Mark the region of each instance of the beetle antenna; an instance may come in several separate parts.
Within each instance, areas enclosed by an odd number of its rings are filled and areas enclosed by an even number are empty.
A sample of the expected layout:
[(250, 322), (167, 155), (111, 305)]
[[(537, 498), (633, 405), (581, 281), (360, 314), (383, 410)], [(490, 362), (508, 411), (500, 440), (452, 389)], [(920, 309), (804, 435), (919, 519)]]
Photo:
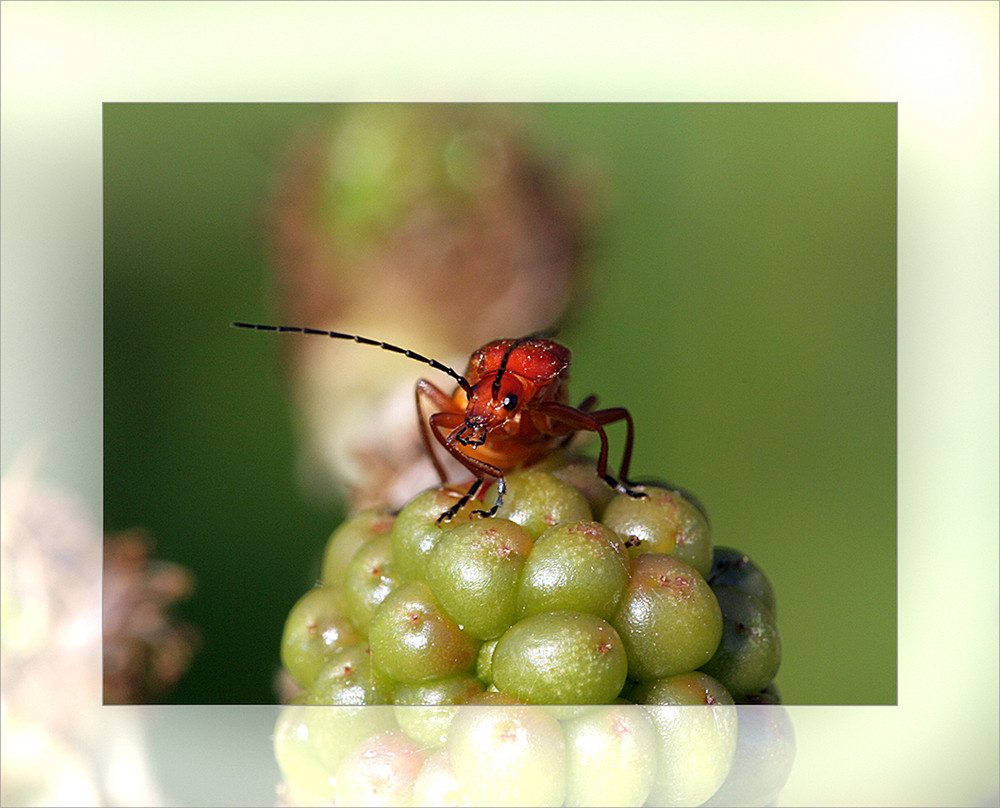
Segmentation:
[(451, 368), (434, 359), (426, 357), (413, 351), (384, 342), (361, 336), (333, 331), (299, 327), (233, 322), (232, 327), (261, 331), (266, 331), (284, 333), (297, 333), (324, 336), (337, 339), (350, 340), (361, 344), (370, 345), (389, 351), (401, 354), (406, 357), (425, 364), (445, 373), (456, 381), (467, 394), (471, 395), (472, 387), (466, 378)]

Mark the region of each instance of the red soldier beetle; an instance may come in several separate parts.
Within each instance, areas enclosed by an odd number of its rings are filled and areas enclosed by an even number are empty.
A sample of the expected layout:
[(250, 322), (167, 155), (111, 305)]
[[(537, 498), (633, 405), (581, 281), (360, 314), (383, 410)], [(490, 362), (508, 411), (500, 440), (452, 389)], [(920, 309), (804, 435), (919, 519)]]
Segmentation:
[[(420, 433), (432, 462), (444, 485), (448, 484), (444, 467), (432, 448), (435, 440), (476, 478), (464, 495), (438, 518), (438, 522), (448, 521), (477, 494), (487, 478), (497, 480), (497, 498), (491, 509), (473, 511), (474, 516), (491, 517), (500, 509), (506, 489), (505, 474), (517, 467), (536, 462), (580, 431), (597, 432), (601, 443), (596, 469), (598, 476), (614, 489), (640, 499), (646, 497), (627, 480), (635, 430), (629, 411), (622, 407), (592, 410), (597, 398), (591, 395), (577, 408), (568, 403), (568, 371), (571, 355), (569, 349), (556, 342), (536, 336), (496, 340), (480, 348), (472, 356), (465, 376), (436, 360), (391, 344), (357, 335), (319, 329), (234, 322), (233, 327), (263, 331), (317, 335), (353, 341), (394, 352), (442, 371), (459, 384), (451, 396), (427, 380), (419, 380), (415, 389)], [(626, 439), (618, 479), (607, 473), (609, 445), (604, 426), (620, 421), (626, 422)], [(432, 405), (437, 410), (424, 419), (423, 404)]]

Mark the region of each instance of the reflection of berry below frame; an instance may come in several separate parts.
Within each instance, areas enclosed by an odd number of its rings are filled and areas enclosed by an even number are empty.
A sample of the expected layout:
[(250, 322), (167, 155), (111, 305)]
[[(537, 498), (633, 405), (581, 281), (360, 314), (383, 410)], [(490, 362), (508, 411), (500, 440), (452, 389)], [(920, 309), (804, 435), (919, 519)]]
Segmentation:
[(780, 705), (723, 705), (695, 707), (618, 704), (553, 708), (525, 705), (493, 704), (489, 706), (371, 706), (366, 708), (285, 706), (274, 731), (274, 751), (283, 776), (282, 804), (481, 805), (698, 805), (719, 806), (772, 804), (787, 780), (795, 757), (795, 737), (787, 711)]

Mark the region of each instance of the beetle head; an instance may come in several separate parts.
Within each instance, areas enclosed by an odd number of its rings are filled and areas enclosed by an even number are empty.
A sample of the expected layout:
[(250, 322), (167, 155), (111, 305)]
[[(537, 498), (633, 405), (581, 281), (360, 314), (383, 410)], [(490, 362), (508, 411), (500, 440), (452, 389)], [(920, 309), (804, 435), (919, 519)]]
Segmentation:
[(472, 446), (479, 446), (484, 443), (488, 434), (518, 415), (522, 403), (526, 395), (525, 386), (516, 374), (510, 373), (495, 376), (488, 376), (482, 379), (473, 386), (466, 410), (464, 424), (456, 431), (456, 440), (463, 445)]

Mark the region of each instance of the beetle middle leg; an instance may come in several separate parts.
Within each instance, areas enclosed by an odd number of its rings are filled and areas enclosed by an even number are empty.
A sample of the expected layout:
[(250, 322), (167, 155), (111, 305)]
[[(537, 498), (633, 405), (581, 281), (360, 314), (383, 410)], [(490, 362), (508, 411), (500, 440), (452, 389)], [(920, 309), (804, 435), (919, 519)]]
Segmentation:
[(415, 387), (418, 423), (422, 440), (433, 465), (439, 476), (443, 485), (447, 485), (447, 474), (443, 465), (434, 450), (431, 439), (433, 432), (431, 420), (434, 416), (426, 417), (423, 412), (422, 405), (426, 399), (437, 411), (434, 415), (443, 414), (457, 416), (459, 422), (463, 413), (452, 397), (448, 395), (435, 385), (427, 380), (420, 379)]
[[(598, 401), (596, 394), (590, 394), (578, 405), (577, 409), (584, 412), (588, 412), (591, 411)], [(575, 432), (570, 432), (558, 444), (560, 449), (564, 449), (569, 446), (575, 436)]]
[[(581, 430), (596, 432), (601, 440), (601, 448), (597, 463), (597, 473), (607, 484), (620, 492), (636, 498), (647, 498), (645, 494), (628, 481), (628, 474), (634, 437), (634, 425), (630, 414), (626, 408), (610, 408), (592, 412), (559, 402), (549, 401), (539, 405), (539, 411), (553, 420), (576, 431)], [(609, 446), (604, 426), (622, 420), (626, 422), (626, 440), (618, 479), (607, 473)], [(593, 406), (595, 399), (591, 397), (584, 401), (584, 405)]]

